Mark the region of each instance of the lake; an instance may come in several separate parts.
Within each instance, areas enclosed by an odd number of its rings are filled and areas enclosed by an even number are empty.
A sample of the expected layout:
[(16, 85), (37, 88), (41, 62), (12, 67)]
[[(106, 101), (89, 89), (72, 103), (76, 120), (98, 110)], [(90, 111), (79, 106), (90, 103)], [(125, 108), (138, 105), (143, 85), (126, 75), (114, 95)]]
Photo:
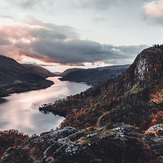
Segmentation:
[(16, 129), (28, 135), (37, 134), (48, 131), (52, 129), (56, 129), (59, 125), (64, 119), (64, 117), (61, 117), (57, 115), (56, 116), (51, 113), (47, 114), (43, 114), (42, 112), (39, 112), (39, 106), (46, 103), (52, 103), (56, 100), (64, 98), (67, 96), (76, 94), (86, 90), (86, 89), (90, 88), (90, 86), (84, 83), (78, 83), (66, 81), (60, 81), (58, 78), (60, 77), (50, 77), (46, 79), (52, 80), (55, 84), (50, 87), (45, 89), (32, 91), (21, 93), (16, 93), (4, 98), (8, 101), (1, 104), (0, 105), (0, 130), (3, 130)]

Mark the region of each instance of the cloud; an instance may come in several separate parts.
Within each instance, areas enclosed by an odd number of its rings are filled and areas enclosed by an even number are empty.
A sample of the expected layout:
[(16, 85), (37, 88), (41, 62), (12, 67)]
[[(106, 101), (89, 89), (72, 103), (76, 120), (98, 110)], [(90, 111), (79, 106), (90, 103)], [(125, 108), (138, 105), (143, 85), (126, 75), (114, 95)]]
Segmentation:
[(113, 0), (115, 1), (111, 0), (96, 0), (92, 2), (96, 8), (96, 9), (100, 9), (101, 10), (106, 9), (112, 5), (118, 3), (125, 1), (123, 0)]
[(159, 1), (146, 2), (144, 6), (146, 16), (147, 15), (152, 16), (157, 18), (161, 18), (159, 17), (163, 18), (163, 0), (157, 0)]
[(0, 46), (2, 46), (11, 45), (10, 41), (7, 40), (3, 38), (0, 38)]
[(16, 6), (22, 7), (25, 8), (30, 8), (42, 1), (43, 0), (31, 0), (33, 1), (29, 0), (13, 0), (15, 1), (11, 0), (6, 0), (6, 2), (8, 2), (13, 5)]
[(106, 63), (112, 63), (123, 64), (130, 59), (132, 62), (138, 52), (140, 52), (146, 45), (132, 46), (118, 46), (102, 44), (98, 42), (93, 41), (89, 40), (81, 40), (78, 35), (75, 29), (69, 26), (64, 26), (52, 24), (44, 23), (32, 18), (27, 17), (24, 20), (25, 24), (4, 25), (0, 26), (0, 50), (1, 54), (11, 57), (17, 60), (22, 60), (25, 56), (29, 57), (46, 62), (53, 63), (57, 63), (67, 65), (84, 65), (85, 62), (93, 63), (98, 61), (102, 61)]
[(100, 22), (101, 22), (105, 21), (105, 19), (99, 15), (96, 15), (94, 19), (95, 21)]
[(52, 6), (55, 7), (55, 5), (60, 4), (58, 5), (63, 6), (75, 8), (94, 8), (100, 10), (104, 10), (109, 9), (107, 8), (113, 5), (118, 4), (125, 2), (130, 0), (127, 0), (94, 0), (76, 0), (69, 0), (68, 3), (62, 0), (58, 1), (54, 0), (21, 0), (14, 0), (16, 1), (10, 0), (9, 0), (4, 1), (12, 5), (13, 6), (15, 6), (26, 9), (34, 9), (38, 7), (44, 9), (51, 8)]
[(163, 24), (163, 0), (159, 0), (157, 1), (145, 2), (143, 8), (144, 6), (144, 10), (145, 18), (152, 21), (154, 25), (155, 24)]
[(105, 10), (109, 8), (110, 6), (118, 4), (119, 5), (121, 3), (123, 3), (130, 0), (88, 0), (90, 1), (86, 0), (81, 0), (83, 1), (79, 0), (70, 0), (69, 2), (71, 6), (75, 7), (76, 8), (86, 8), (84, 9), (89, 8), (93, 8), (99, 10)]

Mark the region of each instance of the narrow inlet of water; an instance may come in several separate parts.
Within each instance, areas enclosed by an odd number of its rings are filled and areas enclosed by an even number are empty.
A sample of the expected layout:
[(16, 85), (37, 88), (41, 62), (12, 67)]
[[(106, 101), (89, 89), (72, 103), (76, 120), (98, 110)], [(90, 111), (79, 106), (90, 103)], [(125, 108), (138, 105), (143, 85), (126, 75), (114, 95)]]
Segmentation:
[(48, 79), (53, 81), (55, 84), (50, 87), (45, 89), (32, 91), (21, 93), (16, 93), (4, 98), (6, 102), (0, 104), (0, 128), (1, 132), (3, 130), (16, 129), (23, 132), (24, 133), (30, 135), (35, 134), (39, 134), (43, 132), (48, 131), (52, 129), (56, 129), (59, 125), (64, 119), (64, 117), (61, 117), (57, 115), (56, 116), (51, 113), (47, 114), (43, 114), (42, 112), (39, 112), (39, 106), (46, 103), (54, 103), (55, 100), (61, 99), (66, 97), (67, 96), (76, 94), (86, 90), (86, 89), (90, 88), (90, 86), (84, 83), (78, 83), (66, 81), (61, 81), (56, 77), (49, 77)]

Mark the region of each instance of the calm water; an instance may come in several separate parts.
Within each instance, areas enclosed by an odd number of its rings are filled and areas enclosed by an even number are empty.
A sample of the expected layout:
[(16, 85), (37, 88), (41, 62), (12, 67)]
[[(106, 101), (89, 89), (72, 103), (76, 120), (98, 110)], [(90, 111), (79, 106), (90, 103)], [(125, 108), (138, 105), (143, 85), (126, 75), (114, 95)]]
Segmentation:
[(40, 105), (44, 104), (45, 103), (52, 103), (56, 100), (63, 98), (67, 97), (65, 96), (76, 94), (89, 88), (90, 86), (86, 84), (82, 83), (78, 83), (65, 81), (60, 81), (59, 82), (58, 77), (50, 77), (47, 79), (54, 81), (55, 84), (50, 87), (46, 89), (39, 90), (22, 93), (17, 94), (13, 94), (10, 96), (4, 98), (9, 101), (6, 102), (1, 104), (0, 105), (0, 130), (16, 129), (30, 135), (35, 134), (39, 134), (42, 132), (48, 131), (52, 129), (54, 129), (59, 126), (59, 124), (65, 119), (62, 117), (53, 115), (52, 113), (46, 114), (41, 113), (38, 109)]

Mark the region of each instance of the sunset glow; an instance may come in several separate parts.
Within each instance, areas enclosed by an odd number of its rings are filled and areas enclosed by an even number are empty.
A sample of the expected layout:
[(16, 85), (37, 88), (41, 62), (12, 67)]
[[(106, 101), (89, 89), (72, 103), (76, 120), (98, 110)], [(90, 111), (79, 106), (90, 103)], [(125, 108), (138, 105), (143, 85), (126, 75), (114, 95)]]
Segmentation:
[[(31, 60), (36, 59), (33, 63), (40, 64), (41, 61), (45, 65), (76, 67), (86, 67), (84, 68), (120, 64), (131, 64), (137, 53), (138, 53), (147, 46), (163, 41), (158, 31), (162, 30), (161, 26), (149, 26), (153, 22), (161, 23), (161, 20), (155, 19), (153, 18), (162, 18), (163, 2), (162, 0), (157, 1), (143, 0), (128, 3), (128, 0), (126, 1), (119, 0), (111, 1), (102, 0), (102, 4), (98, 0), (89, 2), (85, 1), (79, 2), (71, 0), (67, 3), (58, 1), (51, 2), (53, 1), (48, 0), (44, 3), (43, 1), (35, 1), (31, 3), (29, 0), (23, 1), (23, 2), (19, 0), (14, 3), (8, 0), (0, 3), (4, 8), (0, 9), (1, 14), (0, 19), (0, 54), (16, 59), (18, 61), (22, 61), (24, 57), (31, 58)], [(155, 28), (155, 33), (153, 37), (153, 28)], [(6, 8), (11, 8), (11, 10), (3, 10)], [(146, 20), (144, 22), (144, 16)]]

